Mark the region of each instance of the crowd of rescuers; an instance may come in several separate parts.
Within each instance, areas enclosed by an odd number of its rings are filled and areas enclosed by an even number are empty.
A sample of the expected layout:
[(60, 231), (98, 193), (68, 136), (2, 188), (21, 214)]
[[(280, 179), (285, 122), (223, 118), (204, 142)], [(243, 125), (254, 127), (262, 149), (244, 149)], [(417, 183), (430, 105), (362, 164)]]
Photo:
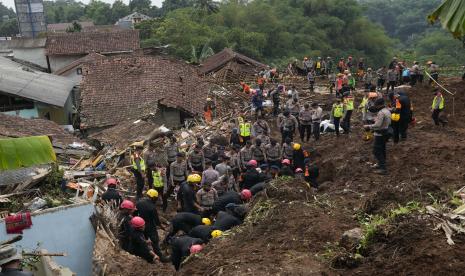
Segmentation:
[[(336, 99), (329, 112), (329, 119), (323, 121), (323, 111), (317, 102), (302, 102), (294, 85), (287, 89), (275, 79), (267, 80), (267, 74), (259, 74), (255, 89), (241, 81), (241, 90), (250, 96), (255, 116), (253, 120), (241, 114), (231, 122), (234, 126), (226, 143), (216, 143), (212, 140), (206, 141), (201, 137), (186, 151), (181, 150), (175, 136), (166, 137), (164, 153), (168, 162), (167, 166), (157, 165), (154, 148), (136, 147), (131, 155), (131, 168), (136, 184), (136, 202), (122, 198), (117, 190), (118, 180), (114, 178), (106, 179), (108, 189), (101, 198), (119, 205), (119, 234), (120, 244), (123, 249), (150, 262), (171, 262), (178, 271), (184, 258), (190, 254), (198, 253), (209, 240), (221, 236), (223, 232), (242, 223), (247, 213), (246, 203), (264, 188), (268, 182), (280, 176), (294, 177), (307, 182), (314, 189), (318, 189), (319, 170), (316, 151), (311, 148), (304, 148), (312, 139), (316, 144), (320, 138), (320, 133), (331, 132), (339, 137), (340, 127), (345, 135), (351, 132), (351, 117), (355, 109), (354, 98), (355, 80), (351, 81), (352, 67), (357, 68), (356, 74), (365, 84), (365, 94), (358, 108), (363, 123), (364, 139), (373, 141), (373, 153), (377, 162), (373, 167), (376, 173), (386, 174), (386, 142), (392, 137), (395, 144), (407, 140), (407, 128), (415, 121), (410, 100), (405, 92), (389, 88), (391, 79), (384, 66), (377, 71), (378, 80), (375, 85), (371, 67), (366, 70), (362, 59), (356, 66), (351, 57), (346, 61), (341, 59), (336, 69), (339, 73), (333, 87), (336, 91)], [(433, 119), (436, 125), (448, 123), (439, 116), (444, 108), (444, 97), (436, 88), (431, 110)], [(168, 224), (160, 222), (157, 209), (166, 212), (170, 203), (176, 207), (177, 212)], [(331, 76), (333, 72), (327, 61), (320, 64), (322, 70), (316, 70), (307, 63), (306, 72)], [(160, 248), (159, 228), (167, 231), (162, 243), (171, 246), (171, 256), (165, 256)], [(210, 97), (205, 108), (207, 121), (214, 119), (216, 106)], [(416, 74), (410, 85), (421, 82), (419, 65), (416, 61), (410, 70)], [(389, 65), (389, 70), (398, 72), (406, 66), (395, 58)], [(276, 139), (266, 118), (271, 118), (277, 123), (276, 128), (280, 133), (280, 142)], [(438, 76), (437, 65), (429, 63), (431, 74), (436, 81)], [(272, 103), (272, 109), (267, 113), (262, 104), (268, 98)], [(395, 87), (403, 82), (396, 73), (392, 77)], [(266, 82), (277, 84), (270, 90), (263, 89)], [(309, 89), (313, 89), (315, 78), (309, 78)], [(384, 78), (388, 79), (388, 88), (383, 92)], [(161, 197), (161, 208), (156, 204)]]

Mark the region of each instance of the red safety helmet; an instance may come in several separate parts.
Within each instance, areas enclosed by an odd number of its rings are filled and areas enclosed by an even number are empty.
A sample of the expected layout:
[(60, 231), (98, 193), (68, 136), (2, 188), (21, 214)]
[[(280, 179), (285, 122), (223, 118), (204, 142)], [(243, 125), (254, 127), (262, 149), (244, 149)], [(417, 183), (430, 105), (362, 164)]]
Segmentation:
[(136, 229), (137, 229), (141, 228), (145, 226), (145, 222), (144, 219), (138, 216), (134, 217), (133, 217), (130, 222), (132, 227)]
[(115, 178), (108, 178), (106, 181), (106, 185), (108, 186), (112, 185), (116, 186), (118, 184), (118, 180)]
[(295, 173), (301, 173), (304, 171), (300, 168), (297, 168), (295, 171)]
[(199, 244), (193, 244), (190, 248), (190, 253), (193, 254), (199, 253), (203, 248), (203, 246)]
[(135, 206), (133, 202), (129, 200), (123, 200), (123, 201), (120, 206), (120, 209), (122, 209), (135, 210)]
[(246, 189), (245, 189), (241, 191), (241, 199), (245, 200), (249, 200), (252, 196), (252, 194), (250, 190)]
[(258, 164), (256, 160), (249, 160), (247, 164), (254, 167), (257, 167)]
[(285, 165), (290, 165), (291, 163), (292, 162), (288, 159), (284, 159), (283, 161), (282, 159), (282, 164)]

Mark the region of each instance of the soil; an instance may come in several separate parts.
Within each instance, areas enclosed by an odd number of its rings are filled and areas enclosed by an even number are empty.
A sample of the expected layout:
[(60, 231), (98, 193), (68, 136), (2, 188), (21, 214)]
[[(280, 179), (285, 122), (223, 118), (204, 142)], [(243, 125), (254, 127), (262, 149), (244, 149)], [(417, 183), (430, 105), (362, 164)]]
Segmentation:
[[(430, 110), (432, 99), (432, 87), (415, 87), (406, 91), (412, 101), (417, 122), (416, 126), (409, 129), (408, 139), (395, 146), (391, 141), (388, 146), (388, 176), (375, 175), (370, 167), (374, 162), (372, 154), (372, 142), (363, 141), (359, 112), (353, 115), (353, 133), (336, 138), (333, 134), (324, 134), (318, 143), (312, 142), (303, 144), (305, 149), (312, 148), (317, 152), (315, 160), (320, 167), (321, 175), (320, 179), (321, 187), (316, 193), (307, 185), (296, 180), (279, 181), (250, 203), (251, 213), (244, 224), (226, 233), (223, 237), (211, 241), (200, 254), (190, 257), (179, 271), (179, 275), (377, 275), (463, 275), (465, 268), (462, 255), (465, 250), (465, 236), (454, 235), (455, 246), (448, 245), (443, 230), (434, 230), (437, 222), (429, 216), (417, 212), (396, 218), (393, 222), (381, 227), (361, 259), (354, 261), (333, 258), (341, 235), (346, 231), (360, 226), (359, 215), (385, 215), (393, 208), (415, 201), (424, 206), (437, 202), (444, 203), (450, 199), (451, 192), (464, 186), (465, 126), (465, 83), (457, 79), (449, 79), (445, 81), (447, 88), (457, 93), (455, 97), (455, 114), (452, 114), (452, 97), (445, 93), (447, 117), (450, 123), (445, 127), (436, 127), (432, 122)], [(146, 270), (146, 274), (172, 274), (167, 265), (158, 265), (156, 269)], [(327, 95), (317, 95), (310, 98), (325, 104), (329, 109), (332, 99)], [(274, 206), (262, 211), (259, 216), (255, 213), (262, 206)], [(126, 275), (135, 275), (133, 270)]]

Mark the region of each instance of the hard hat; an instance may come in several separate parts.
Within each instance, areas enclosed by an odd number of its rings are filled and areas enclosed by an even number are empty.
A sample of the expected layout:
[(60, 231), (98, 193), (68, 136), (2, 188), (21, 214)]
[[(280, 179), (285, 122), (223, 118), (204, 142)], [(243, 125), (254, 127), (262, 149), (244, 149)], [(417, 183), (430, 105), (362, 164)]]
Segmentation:
[(116, 186), (118, 181), (116, 180), (118, 179), (112, 178), (108, 178), (106, 181), (106, 185), (109, 186), (111, 185)]
[(241, 191), (241, 197), (243, 200), (247, 200), (251, 198), (252, 196), (252, 194), (250, 190), (246, 189), (245, 189)]
[(291, 163), (289, 159), (284, 159), (283, 161), (282, 159), (282, 164), (286, 165), (290, 165)]
[(144, 219), (138, 216), (136, 216), (131, 219), (130, 223), (132, 227), (138, 229), (143, 227), (144, 225), (145, 227), (145, 223)]
[(195, 244), (191, 246), (190, 249), (190, 253), (193, 254), (199, 253), (203, 248), (202, 245), (196, 244)]
[(301, 173), (304, 171), (300, 168), (297, 168), (295, 171), (295, 173)]
[(257, 167), (258, 164), (256, 160), (251, 160), (249, 161), (248, 161), (247, 165), (255, 167)]
[(120, 206), (120, 209), (135, 210), (135, 206), (133, 202), (129, 200), (123, 200), (123, 201)]
[(158, 195), (158, 191), (154, 189), (149, 189), (146, 194), (147, 194), (148, 197), (153, 198), (157, 198), (159, 194)]
[(391, 116), (391, 120), (395, 122), (398, 122), (400, 119), (400, 114), (396, 113), (392, 113)]
[(213, 100), (209, 97), (205, 100), (209, 101)]
[(212, 238), (217, 238), (221, 236), (222, 235), (222, 231), (220, 230), (213, 230), (211, 234)]
[(301, 145), (297, 143), (296, 142), (293, 146), (293, 149), (296, 150), (300, 150), (301, 149)]
[(187, 181), (187, 182), (192, 183), (197, 183), (201, 182), (202, 177), (198, 174), (192, 174), (188, 176)]
[(202, 223), (205, 225), (211, 225), (211, 220), (208, 218), (202, 218)]
[(368, 68), (367, 71), (372, 71), (372, 68)]

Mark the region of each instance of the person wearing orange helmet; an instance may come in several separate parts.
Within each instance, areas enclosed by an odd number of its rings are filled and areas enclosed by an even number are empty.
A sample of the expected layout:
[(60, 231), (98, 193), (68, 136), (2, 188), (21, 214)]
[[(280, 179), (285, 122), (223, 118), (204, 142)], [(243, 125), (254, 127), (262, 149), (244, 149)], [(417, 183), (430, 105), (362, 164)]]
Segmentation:
[(147, 262), (152, 263), (158, 258), (152, 250), (150, 249), (148, 241), (144, 234), (145, 226), (145, 222), (143, 218), (136, 216), (131, 219), (130, 223), (132, 227), (131, 238), (131, 253), (146, 260)]

